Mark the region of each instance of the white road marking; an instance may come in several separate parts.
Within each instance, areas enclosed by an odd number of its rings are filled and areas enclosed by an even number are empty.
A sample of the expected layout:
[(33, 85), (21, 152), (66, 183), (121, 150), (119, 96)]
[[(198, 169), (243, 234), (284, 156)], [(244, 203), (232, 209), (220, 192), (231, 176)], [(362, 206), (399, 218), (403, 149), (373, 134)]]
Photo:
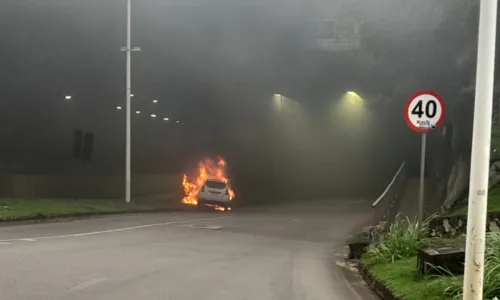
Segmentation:
[(182, 225), (188, 227), (200, 229), (206, 229), (217, 230), (223, 228), (223, 226), (213, 225), (205, 225), (193, 224), (189, 224), (187, 225)]
[(82, 283), (75, 286), (70, 289), (71, 292), (78, 292), (82, 291), (87, 288), (95, 285), (108, 279), (106, 278), (96, 278)]
[(69, 238), (74, 237), (78, 237), (111, 233), (147, 228), (169, 225), (177, 224), (181, 224), (195, 222), (217, 220), (231, 218), (231, 216), (224, 217), (206, 218), (188, 220), (167, 222), (142, 225), (130, 227), (121, 228), (99, 231), (90, 232), (73, 234), (62, 235), (52, 236), (47, 236), (27, 238), (21, 238), (1, 240), (0, 239), (0, 243), (6, 243), (24, 241), (33, 241), (49, 239)]
[(7, 242), (0, 242), (0, 245), (8, 245), (11, 243)]

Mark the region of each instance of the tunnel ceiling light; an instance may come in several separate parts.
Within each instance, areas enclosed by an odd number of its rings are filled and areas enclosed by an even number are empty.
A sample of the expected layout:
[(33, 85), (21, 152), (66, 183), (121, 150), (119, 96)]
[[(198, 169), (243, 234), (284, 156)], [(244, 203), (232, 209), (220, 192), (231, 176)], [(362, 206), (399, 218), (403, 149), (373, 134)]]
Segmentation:
[(347, 94), (348, 95), (350, 96), (362, 98), (355, 92), (353, 91), (348, 91)]
[(364, 101), (364, 99), (355, 92), (353, 91), (349, 91), (345, 94), (344, 98), (353, 103), (363, 103)]

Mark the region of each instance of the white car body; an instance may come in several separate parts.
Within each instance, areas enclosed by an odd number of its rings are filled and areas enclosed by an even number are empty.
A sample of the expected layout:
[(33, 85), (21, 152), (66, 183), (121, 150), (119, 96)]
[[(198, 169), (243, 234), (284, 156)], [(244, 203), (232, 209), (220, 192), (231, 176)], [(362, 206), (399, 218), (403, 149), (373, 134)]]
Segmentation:
[(203, 187), (198, 194), (198, 205), (206, 205), (204, 204), (213, 205), (218, 205), (220, 206), (229, 207), (231, 199), (229, 193), (229, 184), (219, 180), (214, 180), (208, 179), (205, 183)]

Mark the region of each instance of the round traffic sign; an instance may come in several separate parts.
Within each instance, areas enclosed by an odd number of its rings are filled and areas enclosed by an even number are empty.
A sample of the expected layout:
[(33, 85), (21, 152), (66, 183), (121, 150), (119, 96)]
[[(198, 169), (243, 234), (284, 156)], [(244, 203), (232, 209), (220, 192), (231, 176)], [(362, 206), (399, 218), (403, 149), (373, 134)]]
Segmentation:
[(405, 120), (408, 126), (414, 131), (422, 133), (428, 132), (440, 126), (444, 119), (446, 110), (444, 102), (440, 95), (433, 91), (425, 90), (427, 91), (421, 91), (416, 93), (407, 101), (404, 114), (405, 114)]

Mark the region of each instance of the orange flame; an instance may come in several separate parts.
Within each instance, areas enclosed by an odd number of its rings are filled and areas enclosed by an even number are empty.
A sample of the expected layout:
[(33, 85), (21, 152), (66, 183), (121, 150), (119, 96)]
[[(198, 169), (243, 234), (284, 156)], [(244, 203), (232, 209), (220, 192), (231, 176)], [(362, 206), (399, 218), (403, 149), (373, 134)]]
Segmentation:
[[(215, 180), (219, 180), (226, 183), (229, 181), (226, 174), (226, 162), (222, 157), (218, 157), (216, 162), (208, 158), (204, 160), (199, 162), (197, 173), (198, 173), (194, 179), (190, 180), (186, 174), (184, 174), (182, 183), (184, 188), (185, 196), (182, 200), (182, 203), (190, 205), (198, 205), (198, 194), (207, 180), (210, 179)], [(230, 186), (228, 189), (229, 196), (231, 200), (235, 197), (234, 191)]]

